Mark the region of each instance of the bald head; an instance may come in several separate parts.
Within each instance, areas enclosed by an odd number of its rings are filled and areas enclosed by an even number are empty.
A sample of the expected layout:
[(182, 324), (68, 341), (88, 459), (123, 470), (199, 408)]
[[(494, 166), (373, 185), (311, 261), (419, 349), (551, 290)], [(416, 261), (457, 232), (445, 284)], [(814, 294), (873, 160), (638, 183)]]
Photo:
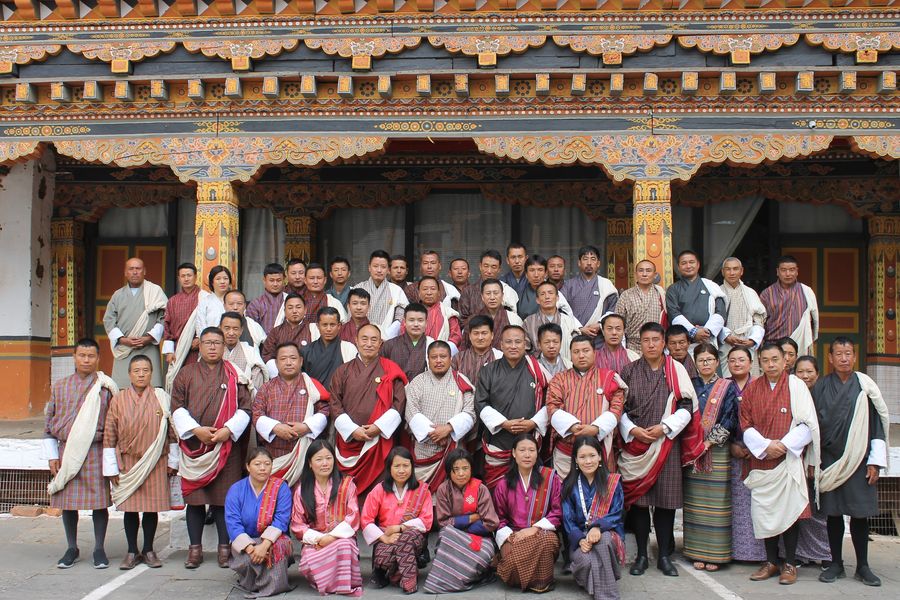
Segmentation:
[(357, 335), (357, 348), (362, 359), (368, 364), (378, 356), (382, 342), (381, 332), (379, 328), (372, 324), (366, 324), (359, 329)]
[(125, 277), (130, 287), (138, 287), (142, 285), (146, 275), (144, 263), (141, 259), (134, 257), (126, 261), (125, 270)]
[(729, 257), (724, 260), (721, 271), (724, 281), (733, 288), (737, 287), (740, 281), (744, 271), (741, 261), (735, 257)]

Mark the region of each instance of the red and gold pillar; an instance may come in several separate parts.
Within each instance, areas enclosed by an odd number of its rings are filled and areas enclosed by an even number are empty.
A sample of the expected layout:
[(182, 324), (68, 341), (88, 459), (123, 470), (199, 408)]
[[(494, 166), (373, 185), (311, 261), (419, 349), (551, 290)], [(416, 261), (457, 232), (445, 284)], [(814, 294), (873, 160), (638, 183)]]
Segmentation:
[(53, 285), (51, 320), (51, 341), (53, 356), (62, 355), (69, 356), (76, 342), (84, 335), (83, 278), (78, 275), (83, 272), (84, 261), (83, 224), (72, 218), (53, 218), (51, 225), (52, 264), (51, 269)]
[(206, 275), (212, 267), (220, 264), (229, 268), (233, 276), (233, 281), (238, 281), (238, 251), (239, 211), (237, 194), (230, 181), (200, 181), (197, 188), (195, 263), (200, 271), (200, 281), (206, 281)]
[(633, 223), (631, 218), (615, 218), (607, 220), (607, 237), (606, 241), (607, 275), (620, 292), (634, 284), (634, 264)]
[(646, 259), (654, 263), (660, 276), (659, 284), (665, 287), (671, 284), (673, 279), (672, 230), (671, 190), (669, 180), (639, 180), (634, 183), (633, 196), (633, 242), (634, 246), (633, 261), (637, 262)]
[(313, 255), (313, 244), (315, 237), (315, 221), (311, 216), (304, 214), (288, 214), (283, 217), (285, 222), (286, 232), (284, 246), (284, 257), (285, 263), (294, 258), (299, 258), (309, 263)]
[(898, 342), (897, 314), (898, 304), (897, 272), (900, 247), (900, 216), (877, 216), (869, 219), (869, 273), (868, 344), (868, 365), (891, 365), (900, 371), (900, 346)]

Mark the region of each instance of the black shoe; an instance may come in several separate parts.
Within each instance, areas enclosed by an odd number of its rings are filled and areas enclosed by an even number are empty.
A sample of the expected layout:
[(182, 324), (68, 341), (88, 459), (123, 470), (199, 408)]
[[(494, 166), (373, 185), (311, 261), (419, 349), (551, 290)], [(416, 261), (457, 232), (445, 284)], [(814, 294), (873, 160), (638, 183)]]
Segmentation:
[(71, 568), (78, 559), (80, 554), (78, 548), (69, 548), (59, 560), (57, 564), (57, 568), (64, 569)]
[(827, 583), (833, 583), (838, 579), (842, 579), (846, 577), (846, 575), (842, 561), (834, 561), (824, 570), (820, 574), (818, 578), (820, 582)]
[(109, 567), (109, 561), (106, 555), (104, 550), (100, 549), (96, 549), (93, 554), (93, 565), (95, 569), (105, 569)]
[(855, 575), (855, 579), (862, 582), (864, 585), (876, 587), (881, 586), (881, 580), (873, 573), (868, 565), (858, 566)]
[(430, 550), (426, 547), (422, 552), (417, 558), (417, 567), (420, 569), (424, 569), (431, 561), (431, 557)]
[(571, 575), (572, 573), (571, 563), (568, 563), (564, 566), (562, 571), (563, 575)]
[(389, 585), (389, 582), (385, 569), (375, 568), (369, 581), (370, 585), (376, 589), (383, 589)]
[(657, 568), (666, 576), (675, 577), (679, 576), (678, 570), (672, 562), (669, 556), (663, 556), (658, 559)]
[(639, 576), (643, 575), (649, 565), (648, 557), (639, 555), (636, 558), (629, 571), (630, 574), (634, 576)]

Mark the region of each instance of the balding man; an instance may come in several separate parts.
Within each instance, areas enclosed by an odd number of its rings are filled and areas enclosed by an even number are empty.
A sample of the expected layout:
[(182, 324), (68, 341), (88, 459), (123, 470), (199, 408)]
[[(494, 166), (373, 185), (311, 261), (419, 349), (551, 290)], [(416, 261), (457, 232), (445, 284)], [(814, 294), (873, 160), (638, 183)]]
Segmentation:
[(168, 298), (159, 286), (145, 279), (146, 273), (143, 261), (138, 258), (131, 258), (126, 262), (125, 269), (126, 285), (115, 292), (108, 302), (103, 320), (104, 327), (108, 336), (114, 358), (112, 377), (118, 386), (124, 389), (130, 385), (128, 370), (129, 362), (133, 356), (144, 355), (151, 359), (152, 367), (152, 387), (161, 387), (163, 383), (158, 346), (164, 334), (164, 316)]
[(767, 312), (756, 291), (744, 284), (741, 279), (744, 271), (741, 260), (735, 257), (728, 257), (723, 263), (721, 271), (724, 280), (720, 287), (725, 296), (725, 325), (719, 335), (720, 364), (722, 365), (724, 378), (730, 376), (727, 364), (728, 353), (732, 347), (743, 347), (751, 352), (752, 368), (751, 373), (755, 376), (760, 374), (756, 358), (756, 351), (762, 342), (765, 332), (764, 326), (767, 318)]

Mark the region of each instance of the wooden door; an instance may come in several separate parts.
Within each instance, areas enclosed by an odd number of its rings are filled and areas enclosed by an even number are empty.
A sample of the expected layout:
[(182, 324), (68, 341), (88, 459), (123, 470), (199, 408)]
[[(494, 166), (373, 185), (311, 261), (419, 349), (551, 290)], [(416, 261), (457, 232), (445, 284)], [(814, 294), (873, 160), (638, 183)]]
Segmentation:
[(827, 357), (829, 344), (835, 337), (842, 336), (850, 338), (855, 343), (858, 360), (857, 369), (865, 371), (866, 343), (866, 296), (863, 292), (864, 287), (866, 249), (864, 239), (848, 236), (820, 236), (804, 239), (793, 236), (789, 241), (797, 245), (782, 246), (782, 252), (797, 257), (800, 273), (799, 279), (815, 291), (818, 303), (820, 320), (819, 335), (816, 345), (815, 354), (820, 363), (820, 373), (825, 374), (831, 371)]
[(99, 240), (96, 247), (94, 296), (92, 302), (94, 327), (92, 332), (94, 337), (100, 345), (100, 368), (107, 374), (112, 373), (113, 359), (112, 353), (103, 323), (103, 318), (107, 304), (113, 293), (125, 284), (124, 269), (126, 261), (133, 256), (144, 261), (147, 279), (166, 289), (169, 276), (168, 267), (169, 245), (154, 240), (143, 242), (139, 240), (118, 243)]

